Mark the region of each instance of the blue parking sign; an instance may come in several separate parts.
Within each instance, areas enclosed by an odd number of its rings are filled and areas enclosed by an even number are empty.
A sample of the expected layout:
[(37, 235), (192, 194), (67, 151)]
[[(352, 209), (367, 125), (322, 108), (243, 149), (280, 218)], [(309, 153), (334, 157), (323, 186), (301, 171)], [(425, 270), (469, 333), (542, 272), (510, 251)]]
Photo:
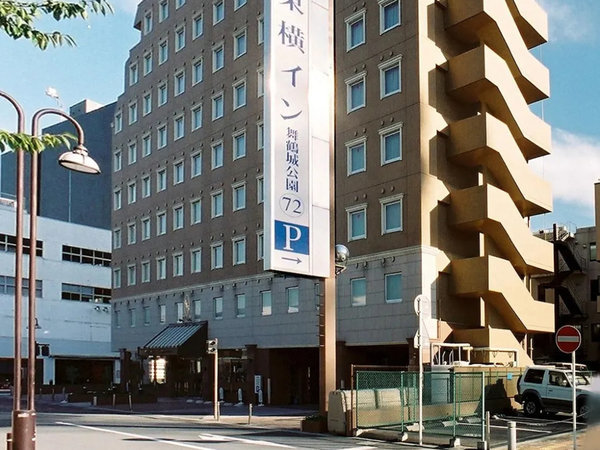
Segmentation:
[(275, 242), (275, 249), (285, 251), (307, 255), (309, 255), (309, 228), (301, 225), (275, 220), (274, 232)]

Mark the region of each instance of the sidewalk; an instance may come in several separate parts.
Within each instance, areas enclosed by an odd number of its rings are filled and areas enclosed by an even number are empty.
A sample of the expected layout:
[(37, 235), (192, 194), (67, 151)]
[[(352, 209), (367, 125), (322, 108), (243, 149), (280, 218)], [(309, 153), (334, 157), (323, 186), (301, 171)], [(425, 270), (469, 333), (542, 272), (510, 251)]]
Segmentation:
[[(565, 450), (573, 448), (573, 440), (572, 433), (565, 433), (557, 436), (519, 443), (517, 448), (520, 450), (539, 450), (542, 446), (544, 450)], [(577, 438), (577, 448), (584, 450), (594, 450), (599, 448), (600, 436), (600, 425), (595, 426), (587, 429), (586, 431), (578, 433)]]

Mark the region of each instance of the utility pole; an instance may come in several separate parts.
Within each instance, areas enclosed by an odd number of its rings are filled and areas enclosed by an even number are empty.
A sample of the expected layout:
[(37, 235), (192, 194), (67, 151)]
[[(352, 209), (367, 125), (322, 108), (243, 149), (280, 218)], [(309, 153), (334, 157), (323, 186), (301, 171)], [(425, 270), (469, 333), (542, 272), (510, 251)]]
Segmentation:
[(214, 338), (216, 339), (207, 340), (207, 354), (214, 354), (214, 390), (213, 395), (214, 415), (214, 419), (218, 421), (220, 420), (219, 403), (218, 391), (219, 387), (218, 378), (218, 339)]

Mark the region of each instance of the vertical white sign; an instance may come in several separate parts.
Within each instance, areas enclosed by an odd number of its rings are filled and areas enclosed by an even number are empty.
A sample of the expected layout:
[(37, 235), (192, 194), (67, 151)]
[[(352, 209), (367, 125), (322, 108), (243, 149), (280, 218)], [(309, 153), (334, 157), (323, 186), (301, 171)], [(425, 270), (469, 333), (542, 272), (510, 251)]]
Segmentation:
[(333, 67), (332, 12), (329, 0), (265, 0), (265, 54), (266, 76), (265, 107), (265, 218), (265, 269), (322, 277), (330, 276), (330, 161), (333, 101)]

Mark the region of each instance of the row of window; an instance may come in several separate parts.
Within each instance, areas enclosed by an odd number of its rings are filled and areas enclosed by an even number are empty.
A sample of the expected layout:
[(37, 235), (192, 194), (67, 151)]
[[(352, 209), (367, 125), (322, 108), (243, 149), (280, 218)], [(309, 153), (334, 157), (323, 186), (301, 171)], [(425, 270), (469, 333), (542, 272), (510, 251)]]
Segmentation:
[(62, 283), (62, 288), (61, 299), (66, 300), (99, 303), (109, 304), (111, 299), (111, 289), (98, 287), (64, 283)]
[[(403, 230), (403, 193), (397, 195), (379, 199), (381, 211), (381, 235), (401, 231)], [(367, 204), (363, 204), (350, 207), (346, 209), (347, 217), (347, 223), (348, 241), (363, 239), (367, 239)]]
[[(152, 262), (144, 259), (139, 266), (139, 280), (138, 276), (138, 264), (132, 264), (128, 265), (125, 273), (127, 286), (135, 286), (138, 282), (147, 283), (152, 280)], [(235, 236), (231, 242), (232, 266), (246, 264), (247, 258), (247, 236)], [(224, 267), (224, 261), (225, 245), (223, 241), (219, 241), (210, 245), (210, 270), (216, 270)], [(193, 274), (202, 272), (202, 247), (190, 249), (188, 257), (189, 265), (189, 273)], [(185, 272), (185, 257), (183, 252), (171, 254), (171, 277), (178, 277), (183, 276)], [(154, 259), (154, 280), (165, 280), (167, 276), (167, 256), (161, 256)], [(257, 235), (256, 246), (257, 260), (262, 260), (264, 256), (264, 236), (261, 230)], [(123, 274), (121, 268), (113, 268), (113, 288), (122, 288), (122, 278)]]
[[(0, 251), (15, 253), (16, 251), (16, 236), (0, 233)], [(30, 238), (22, 238), (23, 250), (23, 254), (27, 255), (30, 254)], [(36, 246), (36, 256), (43, 256), (43, 242), (37, 239)]]
[[(247, 153), (247, 133), (245, 129), (233, 131), (231, 145), (231, 159), (234, 161), (245, 157)], [(225, 141), (219, 139), (210, 144), (211, 157), (210, 161), (212, 171), (224, 166), (225, 159)], [(190, 157), (191, 169), (190, 177), (193, 178), (202, 174), (202, 151), (197, 151), (192, 153)], [(145, 158), (151, 155), (153, 147), (152, 135), (149, 131), (141, 136), (141, 156)], [(138, 141), (131, 141), (127, 144), (126, 155), (126, 161), (128, 165), (136, 164), (138, 157)], [(167, 124), (161, 124), (156, 127), (156, 133), (157, 149), (161, 149), (167, 146)], [(123, 149), (116, 149), (113, 154), (113, 172), (122, 171), (124, 160)], [(256, 129), (257, 150), (261, 151), (264, 147), (264, 126), (262, 122), (257, 122)], [(176, 131), (175, 138), (179, 132), (183, 133), (179, 139), (185, 135), (185, 115), (176, 116), (173, 122), (173, 126)], [(175, 185), (178, 175), (176, 166), (180, 165), (183, 171), (184, 161), (175, 161), (173, 171)], [(202, 109), (201, 104), (192, 110), (192, 121), (194, 114)]]
[(101, 265), (105, 267), (110, 267), (111, 263), (111, 253), (102, 251), (73, 246), (63, 245), (62, 248), (62, 260), (67, 261), (85, 264), (97, 265)]
[[(364, 9), (353, 14), (345, 19), (346, 27), (346, 47), (348, 51), (366, 43), (366, 12)], [(401, 7), (400, 0), (379, 0), (379, 32), (382, 34), (401, 25)]]
[[(395, 273), (385, 274), (384, 281), (384, 295), (386, 303), (396, 303), (402, 301), (402, 292), (403, 288), (402, 283), (402, 274), (399, 272)], [(367, 303), (367, 279), (364, 277), (350, 279), (351, 297), (351, 306), (365, 306)]]
[[(15, 294), (15, 277), (6, 275), (0, 275), (0, 294), (13, 295)], [(29, 279), (24, 277), (22, 279), (22, 297), (26, 299), (29, 295)], [(43, 290), (43, 284), (42, 280), (36, 280), (36, 298), (42, 298)]]
[[(379, 72), (380, 99), (382, 99), (401, 92), (401, 55), (391, 60), (382, 63), (378, 66)], [(347, 108), (347, 112), (350, 113), (365, 107), (366, 106), (367, 72), (361, 72), (345, 80), (346, 88)]]
[[(402, 160), (403, 152), (402, 124), (397, 124), (386, 128), (379, 130), (379, 143), (380, 159), (381, 165), (383, 165)], [(362, 137), (346, 143), (347, 163), (347, 175), (352, 175), (367, 171), (367, 137)]]

